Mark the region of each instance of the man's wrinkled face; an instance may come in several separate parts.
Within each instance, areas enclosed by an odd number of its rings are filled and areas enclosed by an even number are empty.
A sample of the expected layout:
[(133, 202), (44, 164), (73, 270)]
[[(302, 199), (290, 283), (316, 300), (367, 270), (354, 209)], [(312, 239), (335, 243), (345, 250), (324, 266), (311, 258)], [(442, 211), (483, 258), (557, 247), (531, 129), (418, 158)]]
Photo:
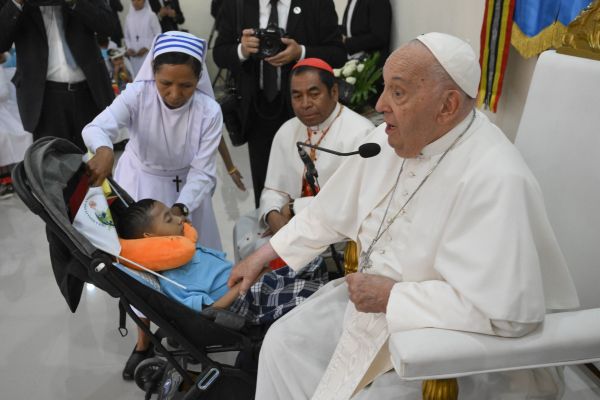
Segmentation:
[(310, 127), (318, 125), (325, 121), (333, 111), (338, 101), (338, 91), (335, 84), (330, 91), (325, 84), (321, 81), (319, 74), (316, 70), (306, 70), (292, 77), (290, 82), (291, 100), (292, 107), (295, 114), (303, 124)]
[(145, 236), (179, 236), (183, 235), (184, 224), (184, 218), (180, 216), (174, 215), (171, 211), (171, 209), (161, 202), (157, 201), (151, 209), (150, 214), (150, 222), (147, 233), (146, 231)]
[(383, 71), (385, 88), (376, 105), (376, 111), (383, 113), (386, 126), (385, 130), (388, 136), (388, 143), (400, 157), (407, 158), (417, 157), (426, 145), (437, 139), (440, 129), (435, 119), (443, 105), (436, 84), (428, 68), (435, 60), (432, 54), (423, 46), (412, 44), (401, 47), (391, 55), (386, 62)]
[(154, 75), (157, 89), (161, 97), (167, 106), (174, 109), (182, 106), (191, 98), (195, 91), (198, 81), (191, 66), (187, 64), (162, 64)]

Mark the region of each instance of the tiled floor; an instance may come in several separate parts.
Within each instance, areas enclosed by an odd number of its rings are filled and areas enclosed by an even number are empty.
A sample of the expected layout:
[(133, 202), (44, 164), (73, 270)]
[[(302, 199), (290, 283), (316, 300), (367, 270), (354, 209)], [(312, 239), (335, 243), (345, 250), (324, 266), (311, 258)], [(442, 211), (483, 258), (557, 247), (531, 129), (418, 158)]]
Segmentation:
[[(118, 317), (116, 300), (92, 287), (86, 288), (76, 314), (71, 314), (58, 289), (51, 271), (46, 238), (41, 220), (26, 209), (18, 198), (0, 201), (0, 400), (27, 399), (67, 400), (120, 399), (143, 399), (143, 394), (134, 384), (121, 380), (121, 369), (133, 346), (135, 334), (122, 338), (117, 329)], [(232, 256), (232, 226), (239, 215), (253, 207), (253, 198), (251, 190), (242, 194), (232, 183), (222, 162), (218, 160), (218, 186), (213, 198), (214, 208), (219, 222), (225, 251)], [(564, 400), (591, 400), (600, 398), (600, 392), (588, 377), (577, 368), (570, 368), (566, 371), (567, 389)], [(248, 158), (245, 147), (229, 148), (235, 161), (244, 176), (247, 187), (251, 187)], [(133, 323), (129, 320), (128, 327), (133, 330)]]

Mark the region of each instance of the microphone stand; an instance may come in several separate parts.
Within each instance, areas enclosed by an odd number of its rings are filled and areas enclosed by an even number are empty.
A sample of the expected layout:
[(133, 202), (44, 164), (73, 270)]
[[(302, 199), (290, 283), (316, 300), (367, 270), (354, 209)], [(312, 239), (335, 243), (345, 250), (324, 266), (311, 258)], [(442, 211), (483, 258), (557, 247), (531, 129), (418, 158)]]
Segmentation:
[[(344, 277), (343, 258), (339, 252), (335, 248), (334, 244), (330, 244), (329, 246), (332, 257), (338, 271), (339, 277)], [(315, 184), (316, 178), (311, 172), (307, 165), (306, 167), (305, 178), (309, 186), (313, 196), (316, 196), (318, 192)]]

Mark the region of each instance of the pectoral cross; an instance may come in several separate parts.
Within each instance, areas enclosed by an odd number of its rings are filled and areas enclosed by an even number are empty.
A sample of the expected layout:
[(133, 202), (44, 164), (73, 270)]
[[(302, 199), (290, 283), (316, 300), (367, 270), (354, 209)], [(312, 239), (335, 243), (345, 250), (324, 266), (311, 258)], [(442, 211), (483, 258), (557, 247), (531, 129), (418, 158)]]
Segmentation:
[(172, 180), (176, 185), (176, 191), (179, 192), (179, 185), (182, 181), (182, 179), (181, 181), (177, 175), (176, 178)]

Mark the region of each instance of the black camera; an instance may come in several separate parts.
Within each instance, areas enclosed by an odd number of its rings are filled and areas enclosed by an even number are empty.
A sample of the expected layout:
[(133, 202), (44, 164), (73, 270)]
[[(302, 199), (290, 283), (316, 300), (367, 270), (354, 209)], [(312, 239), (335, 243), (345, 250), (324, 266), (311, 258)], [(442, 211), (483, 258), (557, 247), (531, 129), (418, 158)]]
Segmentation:
[(256, 37), (260, 40), (258, 52), (254, 55), (259, 59), (263, 59), (274, 55), (285, 49), (285, 46), (281, 40), (285, 33), (283, 29), (273, 24), (269, 24), (265, 29), (256, 29), (254, 35)]

